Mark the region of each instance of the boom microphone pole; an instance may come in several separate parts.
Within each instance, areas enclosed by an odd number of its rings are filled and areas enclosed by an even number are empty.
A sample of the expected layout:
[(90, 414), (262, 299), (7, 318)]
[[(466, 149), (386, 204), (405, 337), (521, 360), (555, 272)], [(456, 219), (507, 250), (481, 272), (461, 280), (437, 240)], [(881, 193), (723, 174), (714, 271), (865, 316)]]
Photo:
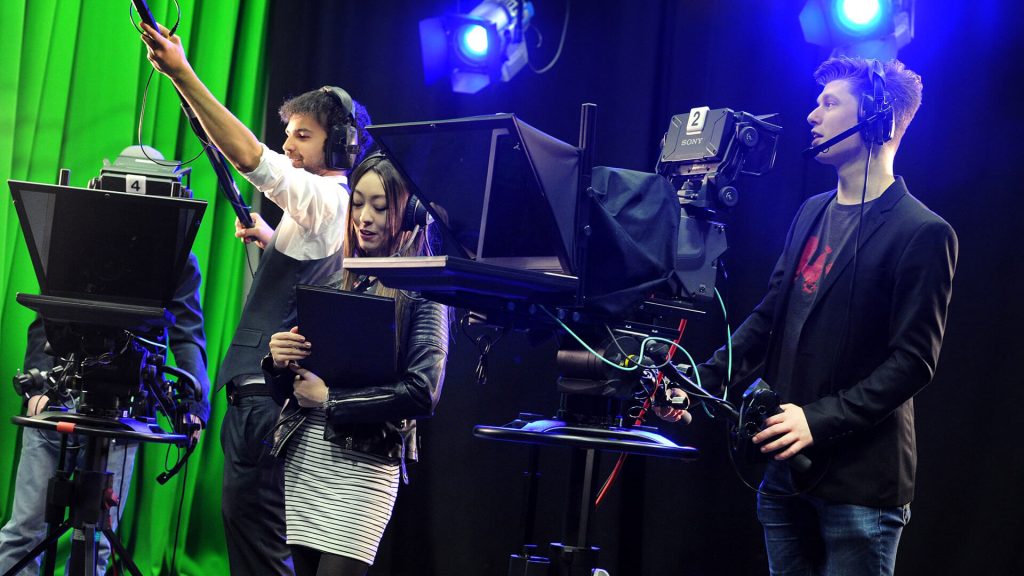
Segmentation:
[[(197, 116), (182, 94), (175, 88), (183, 110), (194, 133), (204, 146), (204, 151), (216, 175), (219, 186), (231, 205), (239, 220), (245, 228), (253, 228), (253, 222), (250, 212), (251, 208), (245, 202), (240, 193), (228, 167), (228, 163), (221, 152), (209, 139)], [(145, 0), (133, 0), (134, 5), (142, 21), (148, 25), (159, 34), (160, 29)]]
[(180, 92), (175, 89), (181, 102), (181, 107), (188, 119), (190, 126), (197, 137), (204, 145), (204, 150), (216, 175), (219, 186), (231, 205), (239, 220), (245, 228), (253, 228), (253, 222), (250, 214), (251, 208), (245, 202), (240, 193), (228, 167), (228, 163), (220, 150), (210, 141), (197, 116)]

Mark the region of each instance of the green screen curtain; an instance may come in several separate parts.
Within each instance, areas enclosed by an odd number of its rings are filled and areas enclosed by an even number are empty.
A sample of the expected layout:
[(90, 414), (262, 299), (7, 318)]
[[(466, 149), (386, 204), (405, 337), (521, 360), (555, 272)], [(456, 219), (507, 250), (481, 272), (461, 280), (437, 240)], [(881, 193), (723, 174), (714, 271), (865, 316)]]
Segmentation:
[[(15, 302), (17, 292), (38, 293), (38, 287), (6, 179), (55, 182), (59, 168), (71, 169), (71, 185), (84, 187), (99, 172), (104, 158), (112, 160), (126, 147), (136, 143), (140, 108), (150, 69), (145, 49), (129, 19), (130, 0), (6, 0), (0, 3), (0, 142), (0, 239), (0, 463), (0, 512), (5, 523), (10, 513), (21, 430), (9, 420), (24, 408), (8, 383), (23, 363), (26, 329), (34, 313)], [(213, 398), (209, 425), (187, 471), (161, 487), (154, 479), (176, 457), (164, 445), (148, 444), (142, 447), (119, 533), (144, 574), (170, 574), (187, 574), (224, 574), (228, 573), (220, 511), (222, 460), (218, 430), (226, 405), (223, 395)], [(214, 94), (259, 135), (261, 131), (266, 94), (264, 42), (270, 0), (182, 0), (181, 24), (177, 31), (197, 72)], [(211, 376), (215, 373), (238, 320), (248, 269), (244, 247), (233, 237), (234, 213), (216, 187), (216, 179), (204, 155), (192, 164), (192, 188), (196, 198), (209, 202), (194, 248), (203, 274), (202, 295)], [(169, 81), (155, 74), (143, 117), (142, 143), (153, 146), (170, 159), (189, 159), (201, 150), (178, 106), (178, 99)], [(157, 20), (168, 26), (178, 18), (173, 1), (149, 0)], [(236, 175), (244, 196), (251, 199), (251, 189)], [(177, 523), (181, 525), (175, 554), (174, 542)], [(111, 226), (117, 222), (97, 222), (96, 226)]]

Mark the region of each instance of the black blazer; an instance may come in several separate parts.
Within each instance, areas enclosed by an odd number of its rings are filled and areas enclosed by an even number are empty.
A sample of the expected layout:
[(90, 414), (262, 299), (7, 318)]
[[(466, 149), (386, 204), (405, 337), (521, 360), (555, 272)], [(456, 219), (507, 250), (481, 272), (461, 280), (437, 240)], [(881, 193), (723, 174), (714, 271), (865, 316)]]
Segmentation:
[[(733, 336), (734, 382), (743, 382), (762, 370), (768, 383), (779, 393), (780, 400), (802, 406), (815, 442), (808, 454), (816, 461), (816, 475), (824, 475), (811, 492), (830, 501), (871, 506), (896, 506), (912, 501), (916, 460), (913, 396), (931, 381), (938, 361), (958, 251), (957, 238), (951, 226), (911, 195), (899, 176), (865, 215), (857, 259), (855, 288), (851, 298), (853, 241), (839, 252), (798, 335), (792, 381), (775, 381), (782, 339), (793, 336), (784, 334), (786, 307), (802, 249), (815, 224), (835, 196), (836, 190), (810, 198), (800, 209), (791, 226), (784, 249), (771, 276), (768, 293)], [(713, 386), (724, 383), (728, 356), (724, 347), (700, 368), (702, 380)]]

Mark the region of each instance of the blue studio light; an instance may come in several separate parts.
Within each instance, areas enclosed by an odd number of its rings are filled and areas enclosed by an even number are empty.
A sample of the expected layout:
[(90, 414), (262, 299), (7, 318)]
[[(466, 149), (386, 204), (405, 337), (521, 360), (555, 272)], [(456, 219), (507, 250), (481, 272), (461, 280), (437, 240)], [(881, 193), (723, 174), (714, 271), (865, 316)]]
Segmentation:
[(507, 82), (527, 64), (528, 56), (524, 35), (534, 15), (532, 3), (526, 0), (481, 0), (470, 12), (445, 15), (420, 21), (420, 37), (425, 81), (429, 84), (448, 76), (453, 92), (470, 94), (477, 92), (492, 82)]
[(482, 26), (477, 24), (471, 24), (462, 27), (458, 34), (458, 41), (457, 45), (461, 54), (471, 60), (478, 61), (482, 61), (487, 58), (489, 45), (487, 29)]
[(807, 0), (799, 15), (800, 22), (805, 41), (832, 49), (832, 56), (855, 56), (885, 60), (895, 58), (899, 50), (914, 38), (914, 5), (916, 0)]
[(852, 34), (867, 34), (873, 32), (878, 27), (882, 20), (884, 10), (880, 0), (837, 0), (835, 13), (838, 24)]

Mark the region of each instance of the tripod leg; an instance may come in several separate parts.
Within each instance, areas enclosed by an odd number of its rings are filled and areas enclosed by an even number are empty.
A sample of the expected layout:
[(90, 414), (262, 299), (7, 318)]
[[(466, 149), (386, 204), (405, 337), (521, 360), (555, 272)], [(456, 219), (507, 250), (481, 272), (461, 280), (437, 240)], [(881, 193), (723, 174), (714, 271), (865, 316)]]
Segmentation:
[(106, 470), (109, 438), (93, 435), (88, 438), (85, 455), (86, 466), (75, 473), (74, 491), (75, 501), (70, 514), (74, 528), (72, 540), (71, 567), (71, 576), (95, 576), (97, 569), (97, 535), (108, 526), (107, 514), (109, 509), (108, 496), (111, 490), (112, 474)]
[[(54, 529), (50, 535), (31, 550), (26, 556), (21, 559), (6, 572), (1, 576), (14, 576), (24, 568), (35, 558), (46, 550), (47, 555), (44, 561), (44, 566), (42, 574), (53, 575), (54, 566), (51, 559), (55, 554), (56, 544), (59, 539), (69, 529), (71, 525), (70, 521), (66, 521)], [(47, 550), (52, 544), (54, 551)], [(46, 566), (49, 566), (48, 572)]]
[(97, 532), (95, 524), (85, 524), (80, 527), (76, 527), (72, 533), (70, 565), (70, 576), (96, 576), (96, 540)]
[(536, 510), (537, 506), (539, 449), (539, 445), (529, 445), (528, 467), (525, 473), (526, 489), (526, 503), (523, 509), (523, 523), (524, 531), (523, 544), (534, 544), (534, 536), (533, 532), (536, 521)]
[(575, 545), (582, 548), (587, 546), (589, 527), (589, 519), (594, 497), (594, 477), (598, 462), (598, 455), (595, 449), (583, 449), (573, 448), (571, 456), (570, 484), (563, 538), (563, 543)]
[(116, 533), (107, 527), (103, 532), (117, 557), (121, 562), (125, 564), (126, 569), (134, 576), (142, 576), (142, 573), (134, 563), (127, 550), (123, 545)]
[[(69, 448), (69, 434), (61, 434), (58, 461), (53, 475), (48, 482), (46, 502), (44, 517), (47, 524), (47, 536), (44, 542), (46, 551), (44, 557), (41, 574), (53, 576), (55, 570), (59, 538), (73, 525), (70, 516), (65, 522), (65, 511), (71, 505), (73, 490), (73, 486), (71, 478), (74, 467), (74, 456), (69, 460), (69, 450), (76, 454), (74, 449)], [(33, 551), (28, 558), (34, 558), (39, 552)]]
[(574, 576), (591, 574), (597, 566), (599, 547), (587, 546), (590, 515), (594, 494), (594, 475), (597, 468), (598, 455), (596, 449), (585, 449), (573, 448), (571, 457), (570, 494), (567, 500), (568, 507), (565, 522), (563, 543), (552, 543), (552, 574), (556, 576)]

